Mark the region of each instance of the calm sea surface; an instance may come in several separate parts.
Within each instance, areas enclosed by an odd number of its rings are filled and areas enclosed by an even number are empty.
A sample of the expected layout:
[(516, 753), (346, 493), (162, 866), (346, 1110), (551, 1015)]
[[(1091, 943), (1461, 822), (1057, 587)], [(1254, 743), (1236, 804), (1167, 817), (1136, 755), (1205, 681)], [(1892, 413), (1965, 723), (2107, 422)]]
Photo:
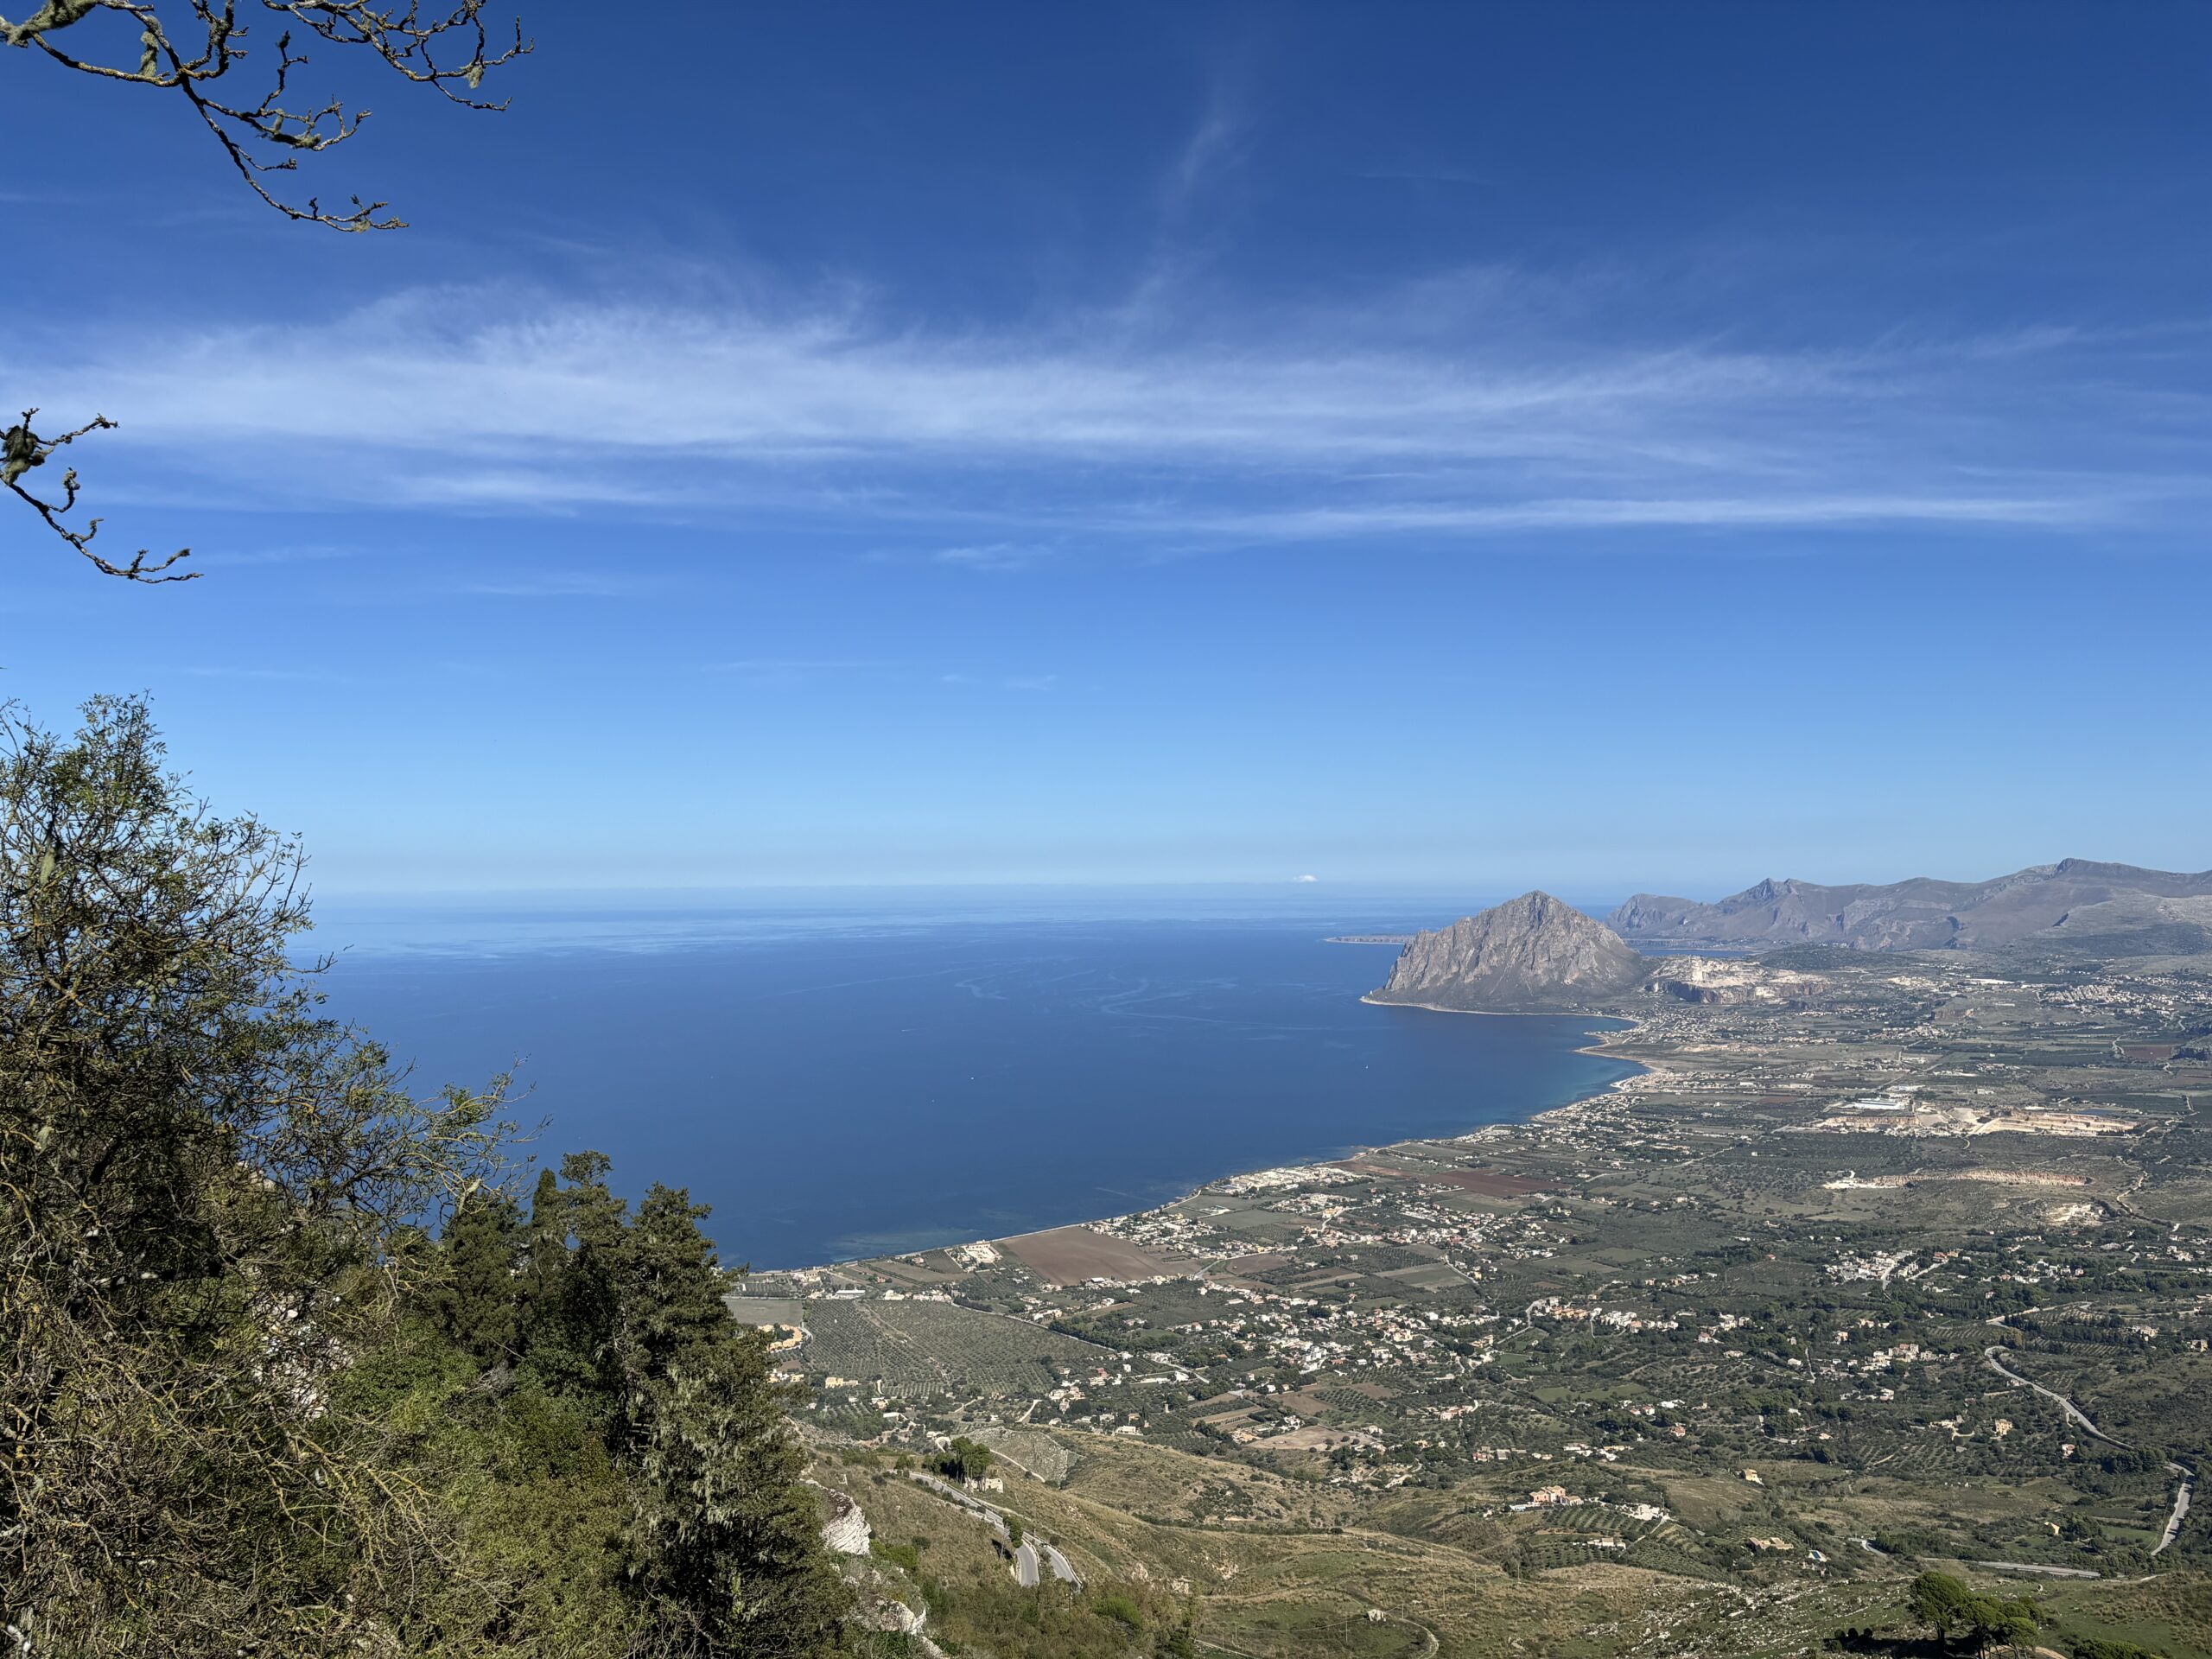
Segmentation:
[(543, 1160), (586, 1147), (612, 1156), (616, 1185), (633, 1196), (655, 1179), (685, 1187), (715, 1211), (709, 1226), (727, 1260), (777, 1268), (1017, 1232), (1142, 1208), (1224, 1174), (1525, 1116), (1596, 1091), (1633, 1068), (1575, 1051), (1603, 1021), (1560, 1018), (1483, 1018), (1371, 1007), (1357, 1000), (1388, 974), (1391, 946), (1327, 944), (1329, 934), (1433, 925), (1474, 906), (1471, 900), (1168, 894), (888, 896), (533, 907), (513, 904), (321, 907), (314, 944), (340, 953), (326, 982), (333, 1008), (416, 1062), (416, 1083), (476, 1082), (512, 1065), (527, 1094), (516, 1116), (547, 1124), (531, 1148)]

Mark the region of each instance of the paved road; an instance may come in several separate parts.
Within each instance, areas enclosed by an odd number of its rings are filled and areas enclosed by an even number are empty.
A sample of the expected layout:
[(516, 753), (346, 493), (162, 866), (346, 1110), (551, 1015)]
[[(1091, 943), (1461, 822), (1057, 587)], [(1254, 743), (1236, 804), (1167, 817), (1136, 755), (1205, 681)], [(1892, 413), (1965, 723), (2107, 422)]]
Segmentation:
[[(1041, 1581), (1040, 1567), (1049, 1570), (1055, 1579), (1080, 1589), (1084, 1582), (1060, 1549), (1046, 1544), (1040, 1554), (1027, 1539), (1015, 1553), (1014, 1573), (1022, 1587), (1036, 1587)], [(1003, 1538), (1010, 1536), (1005, 1515), (992, 1506), (983, 1503), (963, 1489), (937, 1477), (920, 1471), (910, 1471), (908, 1478), (963, 1507)]]
[[(2127, 1445), (2101, 1430), (2068, 1398), (2008, 1369), (1996, 1357), (2001, 1349), (1993, 1346), (1984, 1350), (1984, 1358), (1992, 1370), (2012, 1382), (2028, 1388), (2056, 1403), (2068, 1418), (2096, 1439), (2126, 1450)], [(2195, 1470), (2171, 1460), (2164, 1465), (2165, 1471), (2179, 1478), (2174, 1503), (2159, 1542), (2150, 1553), (2154, 1555), (2163, 1552), (2175, 1541), (2190, 1507)], [(1985, 1563), (1981, 1565), (2007, 1565), (1998, 1563)]]
[(2190, 1510), (2195, 1471), (2178, 1463), (2170, 1462), (2165, 1465), (2167, 1471), (2181, 1477), (2174, 1504), (2159, 1543), (2150, 1552), (2153, 1556), (2163, 1552), (2173, 1543)]
[(909, 1471), (909, 1478), (961, 1506), (988, 1523), (995, 1532), (1004, 1535), (1007, 1530), (1004, 1516), (991, 1506), (981, 1502), (964, 1491), (935, 1476), (917, 1471)]
[(2068, 1419), (2075, 1422), (2093, 1437), (2123, 1449), (2129, 1449), (2126, 1445), (2101, 1430), (2089, 1417), (2065, 1396), (2010, 1370), (1996, 1357), (2002, 1348), (1993, 1345), (1984, 1349), (1985, 1361), (1991, 1370), (2015, 1384), (2026, 1387), (2057, 1404)]
[(1995, 1570), (2077, 1580), (2096, 1580), (2101, 1575), (2094, 1571), (2037, 1564), (2000, 1561), (1970, 1561), (1968, 1565)]

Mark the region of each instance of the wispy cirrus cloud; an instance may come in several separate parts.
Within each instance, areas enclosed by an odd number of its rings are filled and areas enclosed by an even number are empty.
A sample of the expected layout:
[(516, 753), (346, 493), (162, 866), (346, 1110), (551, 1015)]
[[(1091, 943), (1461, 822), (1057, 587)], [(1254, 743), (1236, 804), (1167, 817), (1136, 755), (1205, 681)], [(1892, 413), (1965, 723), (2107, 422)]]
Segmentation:
[(1186, 213), (1206, 188), (1242, 164), (1254, 129), (1241, 97), (1230, 84), (1224, 80), (1213, 86), (1200, 120), (1166, 172), (1162, 207), (1170, 219)]
[(1033, 544), (1008, 542), (995, 542), (937, 549), (930, 556), (937, 563), (978, 571), (1010, 572), (1029, 569), (1053, 556), (1052, 549)]
[(942, 673), (938, 677), (940, 683), (955, 687), (972, 687), (1020, 692), (1049, 692), (1058, 689), (1061, 677), (1057, 674), (982, 674), (957, 671)]
[(606, 599), (634, 597), (658, 591), (667, 584), (664, 579), (648, 575), (587, 570), (544, 570), (483, 577), (457, 583), (444, 590), (457, 594), (502, 598), (548, 599)]
[(771, 685), (787, 685), (832, 678), (891, 679), (945, 687), (1040, 692), (1056, 690), (1061, 682), (1058, 673), (1023, 673), (964, 669), (947, 669), (903, 658), (766, 657), (732, 659), (702, 665), (705, 672)]
[(1185, 531), (1198, 527), (1227, 537), (1262, 541), (1322, 541), (1353, 535), (1625, 528), (1709, 528), (1957, 523), (2056, 527), (2100, 522), (2111, 498), (2093, 501), (2053, 494), (1915, 495), (1871, 493), (1859, 495), (1778, 493), (1757, 499), (1689, 497), (1655, 499), (1583, 497), (1491, 505), (1427, 502), (1227, 512), (1195, 522), (1179, 515), (1176, 524)]
[(745, 658), (706, 664), (709, 671), (735, 675), (769, 677), (787, 677), (892, 672), (911, 668), (911, 664), (896, 659), (850, 658)]
[(246, 664), (191, 664), (171, 669), (165, 671), (185, 678), (290, 683), (353, 684), (360, 683), (360, 677), (321, 670)]
[[(785, 525), (927, 535), (910, 556), (969, 569), (1016, 570), (1079, 545), (1173, 538), (1192, 548), (1236, 543), (1897, 524), (2069, 531), (2152, 524), (2202, 506), (2212, 425), (2201, 332), (2120, 340), (2056, 326), (1954, 337), (1903, 334), (1816, 346), (1755, 345), (1724, 331), (1660, 341), (1611, 339), (1585, 315), (1547, 316), (1541, 285), (1492, 271), (1280, 313), (1154, 311), (1095, 330), (1078, 315), (994, 329), (932, 327), (877, 310), (844, 289), (813, 304), (613, 301), (467, 289), (412, 291), (322, 323), (209, 330), (158, 351), (118, 340), (89, 359), (6, 365), (47, 399), (128, 410), (111, 454), (138, 458), (134, 494), (155, 493), (164, 469), (241, 504), (353, 509), (365, 503), (449, 512), (702, 514), (734, 507)], [(614, 577), (536, 575), (470, 585), (508, 596), (606, 596), (631, 588)]]

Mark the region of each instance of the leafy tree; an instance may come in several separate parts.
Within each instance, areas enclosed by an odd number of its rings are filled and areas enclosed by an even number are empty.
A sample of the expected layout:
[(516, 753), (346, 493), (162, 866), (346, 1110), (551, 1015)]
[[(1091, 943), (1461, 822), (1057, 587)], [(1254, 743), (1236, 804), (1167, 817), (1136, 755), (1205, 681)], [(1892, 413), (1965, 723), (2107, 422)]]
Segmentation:
[(1193, 1612), (1186, 1607), (1179, 1622), (1170, 1627), (1164, 1627), (1156, 1634), (1154, 1652), (1157, 1659), (1197, 1659), (1199, 1652), (1195, 1634)]
[(1977, 1598), (1971, 1609), (1970, 1635), (1977, 1644), (2024, 1645), (2039, 1633), (2040, 1621), (2032, 1604), (2024, 1599), (2005, 1599), (1985, 1597)]
[(73, 737), (56, 736), (10, 710), (0, 721), (0, 1414), (12, 1446), (0, 1464), (0, 1599), (8, 1622), (48, 1654), (267, 1649), (297, 1653), (354, 1642), (396, 1615), (434, 1544), (435, 1505), (396, 1466), (385, 1425), (332, 1398), (349, 1358), (384, 1341), (423, 1282), (420, 1222), (497, 1178), (499, 1090), (416, 1100), (382, 1050), (321, 1014), (313, 970), (296, 967), (287, 948), (308, 923), (298, 847), (250, 818), (215, 817), (170, 772), (143, 702), (100, 699)]
[(605, 1157), (578, 1153), (541, 1177), (526, 1218), (502, 1189), (500, 1089), (416, 1100), (381, 1049), (321, 1014), (313, 969), (294, 965), (289, 946), (307, 923), (297, 848), (250, 819), (214, 817), (170, 772), (142, 703), (96, 702), (66, 740), (10, 716), (0, 734), (0, 1618), (35, 1654), (425, 1652), (592, 1659), (838, 1654), (849, 1593), (827, 1550), (763, 1336), (738, 1327), (721, 1300), (727, 1284), (686, 1193), (657, 1185), (634, 1213), (608, 1187)]
[(686, 1192), (656, 1183), (649, 1190), (623, 1240), (618, 1262), (621, 1292), (618, 1358), (627, 1389), (639, 1393), (665, 1378), (671, 1364), (683, 1357), (726, 1338), (734, 1328), (723, 1298), (728, 1291), (712, 1247), (696, 1225), (709, 1212), (707, 1206), (691, 1204)]
[(1968, 1584), (1949, 1574), (1929, 1571), (1915, 1579), (1909, 1592), (1909, 1603), (1915, 1615), (1935, 1628), (1940, 1638), (1949, 1642), (1955, 1629), (1974, 1649), (1996, 1643), (2011, 1644), (2029, 1642), (2039, 1632), (2039, 1619), (2032, 1603), (2024, 1599), (2005, 1599), (1976, 1593)]
[(618, 1326), (624, 1204), (605, 1185), (610, 1160), (596, 1151), (569, 1154), (561, 1162), (565, 1186), (553, 1186), (542, 1176), (531, 1214), (529, 1281), (532, 1294), (521, 1313), (526, 1321), (525, 1360), (537, 1379), (554, 1390), (594, 1396), (620, 1391), (614, 1346)]
[(798, 1478), (804, 1459), (785, 1421), (785, 1389), (771, 1378), (763, 1334), (751, 1332), (685, 1351), (636, 1401), (641, 1490), (632, 1537), (635, 1582), (651, 1602), (653, 1632), (671, 1652), (754, 1659), (808, 1659), (840, 1651), (848, 1592), (820, 1542), (816, 1503)]
[(522, 1253), (523, 1230), (518, 1209), (506, 1194), (493, 1192), (462, 1202), (444, 1230), (444, 1272), (433, 1294), (440, 1326), (448, 1339), (486, 1365), (514, 1357), (520, 1324), (514, 1282)]
[[(655, 1185), (633, 1213), (607, 1186), (608, 1160), (583, 1152), (541, 1175), (524, 1233), (525, 1262), (507, 1281), (517, 1340), (517, 1390), (507, 1419), (578, 1423), (626, 1485), (630, 1514), (620, 1558), (642, 1650), (662, 1656), (831, 1655), (839, 1652), (849, 1592), (820, 1540), (816, 1500), (799, 1478), (804, 1459), (785, 1415), (790, 1390), (772, 1374), (765, 1335), (737, 1326), (723, 1300), (728, 1285), (698, 1223), (708, 1213), (683, 1191)], [(474, 1246), (467, 1230), (448, 1230), (440, 1249), (448, 1258)]]
[(1127, 1594), (1116, 1592), (1108, 1592), (1096, 1596), (1095, 1605), (1099, 1613), (1119, 1623), (1133, 1632), (1140, 1630), (1143, 1624), (1142, 1611), (1134, 1599)]
[(989, 1448), (965, 1437), (956, 1437), (947, 1448), (932, 1460), (932, 1466), (941, 1474), (953, 1480), (980, 1480), (986, 1477), (995, 1455)]
[(1963, 1623), (1968, 1605), (1975, 1599), (1971, 1586), (1952, 1575), (1931, 1571), (1922, 1573), (1913, 1580), (1909, 1592), (1909, 1605), (1915, 1617), (1935, 1628), (1939, 1637), (1948, 1639), (1954, 1626)]
[(557, 1174), (552, 1168), (543, 1168), (535, 1185), (524, 1227), (523, 1256), (518, 1273), (517, 1319), (525, 1335), (534, 1335), (556, 1299), (561, 1276), (566, 1271), (567, 1217)]
[(797, 1390), (772, 1376), (766, 1333), (737, 1326), (723, 1299), (728, 1287), (712, 1247), (696, 1225), (709, 1211), (683, 1191), (655, 1183), (622, 1236), (615, 1255), (619, 1314), (614, 1351), (622, 1380), (622, 1417), (643, 1480), (632, 1535), (638, 1580), (656, 1600), (659, 1625), (685, 1630), (702, 1654), (826, 1655), (838, 1650), (849, 1593), (821, 1544), (816, 1501), (799, 1478), (804, 1460), (785, 1414)]

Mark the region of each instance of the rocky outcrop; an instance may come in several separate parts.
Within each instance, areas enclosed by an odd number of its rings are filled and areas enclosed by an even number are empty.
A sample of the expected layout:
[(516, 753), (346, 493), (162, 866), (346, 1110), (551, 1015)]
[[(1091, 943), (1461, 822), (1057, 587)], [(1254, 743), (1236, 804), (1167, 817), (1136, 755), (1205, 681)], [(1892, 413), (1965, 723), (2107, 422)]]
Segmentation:
[(833, 1489), (825, 1489), (824, 1497), (827, 1517), (820, 1529), (823, 1544), (834, 1553), (851, 1556), (867, 1557), (870, 1554), (871, 1529), (863, 1510), (849, 1495)]
[(2072, 859), (1974, 884), (1918, 878), (1893, 884), (1827, 886), (1792, 880), (1768, 880), (1713, 904), (1648, 893), (1635, 895), (1610, 915), (1608, 925), (1632, 944), (1759, 949), (1816, 943), (1866, 950), (1993, 949), (2018, 944), (2107, 953), (2189, 953), (2212, 949), (2212, 871), (2190, 875)]
[(1479, 1012), (1524, 1012), (1587, 1007), (1641, 987), (1651, 965), (1605, 926), (1546, 893), (1534, 892), (1438, 931), (1419, 933), (1405, 946), (1386, 984), (1367, 1001)]

